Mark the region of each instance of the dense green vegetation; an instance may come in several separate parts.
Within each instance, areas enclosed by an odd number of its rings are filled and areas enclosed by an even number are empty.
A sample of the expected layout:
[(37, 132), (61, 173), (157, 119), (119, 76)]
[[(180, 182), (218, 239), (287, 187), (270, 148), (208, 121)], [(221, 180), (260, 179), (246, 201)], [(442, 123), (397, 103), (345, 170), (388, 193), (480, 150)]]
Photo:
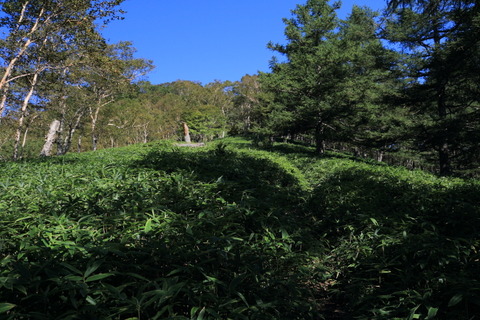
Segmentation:
[(108, 44), (100, 32), (102, 24), (121, 17), (119, 6), (124, 0), (21, 0), (0, 0), (2, 36), (0, 40), (0, 63), (3, 73), (0, 84), (0, 160), (64, 154), (72, 150), (85, 151), (164, 139), (183, 140), (182, 126), (188, 124), (193, 141), (209, 141), (229, 135), (249, 135), (265, 146), (275, 141), (295, 141), (315, 145), (317, 153), (340, 151), (391, 164), (423, 169), (444, 176), (478, 177), (480, 160), (480, 103), (479, 74), (480, 48), (478, 36), (480, 29), (480, 10), (476, 0), (389, 0), (381, 13), (355, 5), (346, 17), (337, 16), (341, 3), (324, 0), (306, 0), (292, 8), (291, 15), (285, 18), (285, 43), (268, 43), (274, 55), (270, 63), (271, 71), (245, 76), (239, 81), (217, 81), (205, 84), (183, 80), (155, 85), (141, 80), (153, 67), (152, 62), (134, 57), (135, 50), (129, 42)]
[(201, 148), (180, 148), (169, 142), (159, 142), (44, 159), (2, 163), (0, 178), (0, 318), (5, 319), (438, 319), (475, 319), (480, 312), (480, 250), (479, 230), (480, 186), (478, 182), (447, 178), (328, 152), (319, 157), (312, 148), (291, 144), (272, 144), (268, 150), (259, 150), (250, 140), (224, 139)]
[[(341, 4), (322, 0), (307, 0), (293, 8), (291, 16), (284, 19), (286, 42), (267, 44), (274, 53), (270, 72), (244, 76), (240, 81), (202, 84), (187, 80), (155, 85), (141, 79), (153, 68), (152, 61), (136, 58), (131, 42), (108, 44), (99, 27), (121, 17), (120, 0), (0, 0), (0, 71), (0, 319), (460, 319), (477, 319), (480, 312), (480, 185), (478, 181), (480, 158), (480, 69), (480, 10), (476, 0), (390, 0), (382, 13), (355, 6), (344, 20), (336, 15)], [(203, 148), (183, 148), (173, 144), (185, 136), (196, 142), (208, 142)], [(228, 136), (248, 136), (250, 140), (232, 139), (214, 140)]]
[(479, 10), (476, 1), (438, 0), (421, 1), (399, 0), (387, 1), (387, 7), (381, 15), (366, 8), (354, 7), (347, 19), (341, 19), (335, 14), (341, 3), (319, 0), (309, 0), (292, 10), (292, 17), (284, 19), (287, 42), (268, 46), (283, 57), (282, 61), (273, 60), (271, 73), (260, 73), (260, 81), (271, 95), (267, 100), (268, 111), (264, 114), (259, 131), (271, 136), (307, 139), (315, 143), (318, 153), (328, 149), (348, 150), (382, 160), (386, 154), (398, 165), (406, 155), (411, 166), (427, 168), (432, 163), (440, 175), (450, 175), (454, 172), (468, 174), (477, 171), (479, 155), (477, 142), (471, 141), (477, 139), (479, 95), (477, 83), (479, 50), (478, 33)]

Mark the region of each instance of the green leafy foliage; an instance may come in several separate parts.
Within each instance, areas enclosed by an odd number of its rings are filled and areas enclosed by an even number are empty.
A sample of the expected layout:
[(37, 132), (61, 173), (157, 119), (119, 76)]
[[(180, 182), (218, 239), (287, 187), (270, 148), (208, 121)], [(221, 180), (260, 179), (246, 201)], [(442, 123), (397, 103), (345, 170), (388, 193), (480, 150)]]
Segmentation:
[[(318, 220), (315, 229), (329, 248), (329, 256), (323, 260), (336, 273), (334, 292), (347, 301), (352, 313), (363, 319), (430, 319), (434, 318), (449, 319), (456, 318), (467, 319), (478, 312), (479, 290), (478, 274), (479, 270), (478, 256), (479, 200), (478, 193), (480, 184), (451, 179), (439, 179), (429, 174), (408, 171), (402, 168), (394, 168), (354, 162), (350, 160), (326, 159), (309, 166), (316, 184), (308, 207)], [(468, 301), (463, 301), (464, 295), (468, 292)]]
[(312, 148), (288, 144), (275, 144), (267, 151), (255, 149), (248, 140), (226, 139), (203, 148), (179, 148), (168, 142), (154, 143), (34, 161), (1, 164), (0, 187), (0, 313), (2, 319), (410, 319), (468, 319), (479, 312), (479, 212), (478, 183), (436, 177), (426, 173), (363, 162), (335, 154), (317, 158)]
[[(303, 298), (308, 289), (302, 283), (304, 273), (300, 267), (308, 260), (300, 251), (302, 229), (294, 216), (303, 186), (301, 173), (294, 167), (264, 152), (235, 152), (222, 145), (199, 151), (180, 149), (162, 144), (79, 155), (71, 155), (46, 161), (5, 164), (0, 181), (2, 188), (2, 210), (0, 300), (7, 319), (26, 317), (32, 319), (74, 319), (97, 318), (108, 319), (143, 318), (214, 319), (223, 318), (242, 319), (283, 317), (301, 319), (312, 317), (314, 307)], [(260, 194), (262, 185), (271, 186)]]

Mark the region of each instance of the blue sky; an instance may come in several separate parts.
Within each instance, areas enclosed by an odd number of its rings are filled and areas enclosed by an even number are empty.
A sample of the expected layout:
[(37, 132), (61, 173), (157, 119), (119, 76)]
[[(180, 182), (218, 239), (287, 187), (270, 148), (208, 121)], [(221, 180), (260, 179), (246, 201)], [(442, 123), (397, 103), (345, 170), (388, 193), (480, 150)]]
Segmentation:
[[(268, 64), (274, 53), (266, 48), (267, 42), (284, 43), (284, 25), (281, 19), (291, 17), (291, 11), (298, 4), (305, 4), (303, 0), (129, 0), (125, 0), (121, 7), (126, 13), (123, 20), (110, 23), (103, 31), (105, 38), (111, 43), (122, 41), (132, 41), (134, 47), (138, 50), (137, 57), (153, 60), (156, 69), (148, 75), (148, 80), (155, 84), (183, 80), (199, 81), (204, 84), (217, 80), (224, 81), (228, 80), (236, 81), (246, 74), (254, 74), (260, 71), (269, 71)], [(354, 4), (378, 10), (385, 6), (385, 0), (344, 0), (339, 14), (342, 19), (349, 13)]]

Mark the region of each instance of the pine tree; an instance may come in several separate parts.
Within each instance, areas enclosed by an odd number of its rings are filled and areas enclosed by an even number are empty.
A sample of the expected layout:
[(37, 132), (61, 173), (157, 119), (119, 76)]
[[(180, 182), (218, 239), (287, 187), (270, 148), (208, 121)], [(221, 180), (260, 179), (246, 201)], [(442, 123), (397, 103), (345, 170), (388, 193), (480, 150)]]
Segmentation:
[(340, 25), (339, 33), (341, 48), (346, 54), (345, 64), (348, 68), (348, 73), (337, 86), (337, 100), (350, 105), (350, 115), (343, 139), (357, 148), (366, 149), (371, 153), (376, 153), (377, 159), (381, 160), (385, 151), (391, 150), (395, 144), (397, 149), (400, 137), (399, 128), (405, 126), (408, 121), (402, 108), (390, 101), (395, 98), (402, 83), (400, 79), (401, 74), (397, 68), (398, 54), (392, 50), (385, 48), (378, 35), (377, 13), (367, 8), (354, 6), (350, 15)]
[(412, 1), (406, 0), (391, 0), (389, 4), (389, 21), (386, 34), (388, 39), (401, 45), (409, 57), (407, 67), (409, 71), (408, 76), (414, 79), (408, 87), (409, 103), (413, 111), (417, 116), (417, 145), (420, 150), (434, 150), (437, 154), (438, 171), (442, 175), (449, 175), (459, 164), (458, 159), (466, 159), (478, 154), (478, 139), (468, 139), (477, 135), (479, 118), (478, 110), (479, 102), (478, 75), (479, 43), (478, 6), (476, 1), (438, 0)]
[[(338, 2), (331, 5), (327, 1), (311, 0), (304, 5), (299, 5), (293, 12), (293, 18), (284, 20), (286, 24), (285, 33), (288, 41), (287, 45), (269, 44), (271, 49), (285, 56), (286, 61), (281, 63), (273, 61), (271, 74), (261, 74), (261, 81), (265, 89), (272, 93), (273, 99), (270, 104), (269, 116), (266, 125), (278, 135), (295, 135), (305, 133), (314, 135), (317, 153), (324, 153), (327, 142), (336, 142), (359, 143), (366, 138), (355, 133), (362, 124), (358, 117), (369, 119), (371, 113), (379, 108), (390, 76), (390, 70), (394, 61), (392, 52), (385, 49), (377, 36), (377, 26), (374, 19), (376, 14), (367, 8), (354, 7), (347, 21), (340, 21), (335, 12), (339, 7)], [(371, 122), (368, 130), (375, 130)]]
[(266, 89), (275, 93), (268, 124), (274, 131), (283, 135), (294, 135), (307, 132), (313, 132), (315, 139), (317, 151), (322, 154), (325, 150), (325, 142), (328, 134), (335, 129), (333, 125), (334, 120), (344, 112), (339, 104), (334, 103), (332, 95), (338, 79), (343, 77), (342, 57), (335, 43), (339, 39), (335, 31), (339, 23), (335, 10), (339, 8), (339, 4), (329, 5), (327, 0), (310, 0), (304, 5), (297, 5), (296, 9), (292, 10), (293, 18), (283, 20), (286, 24), (285, 33), (288, 43), (284, 45), (270, 43), (269, 48), (284, 55), (288, 60), (283, 63), (272, 61), (272, 74), (261, 74), (261, 81)]

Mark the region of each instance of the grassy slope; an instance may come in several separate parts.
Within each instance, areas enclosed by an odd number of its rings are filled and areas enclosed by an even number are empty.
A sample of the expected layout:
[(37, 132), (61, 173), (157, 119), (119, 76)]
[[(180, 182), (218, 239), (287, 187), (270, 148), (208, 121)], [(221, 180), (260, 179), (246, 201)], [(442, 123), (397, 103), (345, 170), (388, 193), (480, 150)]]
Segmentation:
[(0, 264), (0, 316), (9, 319), (293, 319), (427, 319), (470, 319), (480, 312), (479, 253), (479, 185), (475, 182), (438, 178), (425, 173), (360, 162), (336, 155), (317, 159), (309, 148), (280, 144), (268, 151), (254, 150), (248, 141), (229, 139), (205, 148), (176, 148), (167, 143), (142, 145), (30, 162), (0, 164)]

